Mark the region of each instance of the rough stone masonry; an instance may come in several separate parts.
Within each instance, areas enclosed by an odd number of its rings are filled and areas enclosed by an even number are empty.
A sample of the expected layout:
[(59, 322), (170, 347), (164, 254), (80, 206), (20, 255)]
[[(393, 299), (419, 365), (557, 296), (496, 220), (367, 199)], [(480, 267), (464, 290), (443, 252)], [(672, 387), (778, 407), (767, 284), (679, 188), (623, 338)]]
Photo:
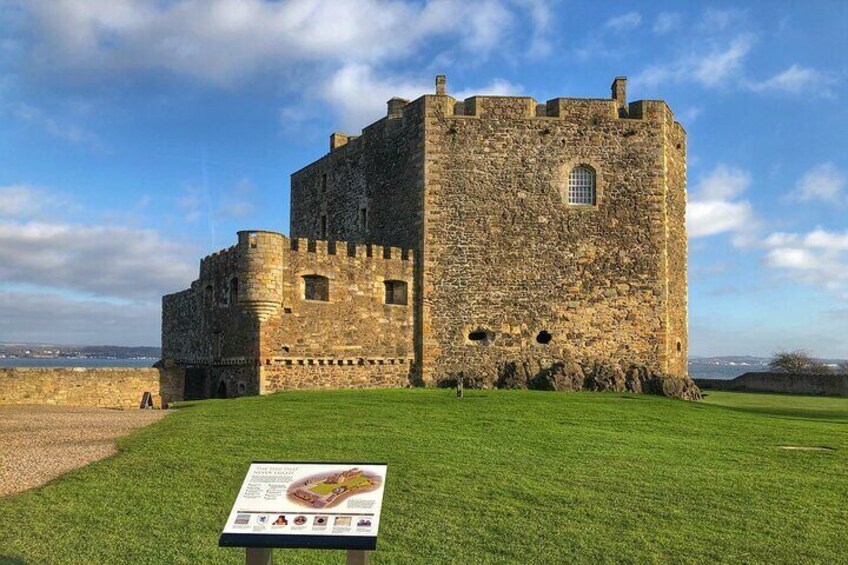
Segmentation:
[(291, 175), (291, 239), (275, 232), (240, 231), (237, 245), (201, 260), (200, 277), (188, 290), (163, 297), (163, 356), (165, 364), (186, 367), (186, 397), (233, 396), (296, 388), (438, 385), (460, 377), (479, 386), (533, 386), (557, 389), (645, 390), (688, 397), (698, 395), (687, 375), (686, 133), (664, 101), (626, 102), (626, 78), (615, 78), (609, 99), (556, 98), (540, 104), (530, 97), (476, 96), (459, 101), (446, 94), (445, 78), (436, 78), (436, 93), (411, 101), (395, 98), (387, 102), (387, 116), (364, 128), (359, 136), (332, 133), (329, 153)]

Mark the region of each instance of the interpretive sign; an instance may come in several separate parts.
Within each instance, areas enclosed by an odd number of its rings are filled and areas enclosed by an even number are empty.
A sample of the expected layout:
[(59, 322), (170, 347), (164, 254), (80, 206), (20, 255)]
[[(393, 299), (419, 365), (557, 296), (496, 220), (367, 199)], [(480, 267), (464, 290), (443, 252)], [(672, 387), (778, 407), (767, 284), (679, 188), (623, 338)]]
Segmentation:
[(219, 540), (219, 545), (227, 547), (307, 548), (375, 550), (387, 468), (386, 464), (372, 463), (254, 462), (250, 466)]

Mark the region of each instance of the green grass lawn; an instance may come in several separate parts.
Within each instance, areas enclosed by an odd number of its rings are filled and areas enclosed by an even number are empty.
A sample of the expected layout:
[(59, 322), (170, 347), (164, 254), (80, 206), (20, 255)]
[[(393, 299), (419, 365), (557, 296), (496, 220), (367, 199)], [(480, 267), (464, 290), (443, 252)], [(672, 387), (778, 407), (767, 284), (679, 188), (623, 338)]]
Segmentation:
[[(162, 421), (120, 441), (120, 454), (69, 474), (44, 487), (0, 501), (0, 562), (39, 564), (62, 563), (244, 563), (243, 550), (217, 548), (217, 539), (250, 460), (376, 460), (390, 463), (376, 563), (848, 563), (848, 400), (713, 392), (700, 404), (641, 395), (512, 391), (468, 391), (461, 401), (444, 390), (384, 390), (376, 391), (296, 392), (235, 400), (186, 403)], [(344, 563), (342, 552), (288, 551), (278, 553), (277, 563)], [(830, 446), (831, 452), (782, 450), (779, 445)]]

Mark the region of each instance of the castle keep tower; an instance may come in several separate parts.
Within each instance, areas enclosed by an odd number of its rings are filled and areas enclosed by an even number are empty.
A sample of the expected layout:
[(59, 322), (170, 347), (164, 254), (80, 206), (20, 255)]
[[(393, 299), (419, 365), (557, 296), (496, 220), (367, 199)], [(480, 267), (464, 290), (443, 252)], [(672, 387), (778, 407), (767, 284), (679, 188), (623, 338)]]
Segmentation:
[(555, 98), (541, 103), (527, 96), (474, 96), (461, 101), (450, 96), (444, 76), (438, 76), (435, 93), (413, 100), (389, 99), (385, 117), (363, 129), (360, 135), (332, 133), (329, 153), (291, 175), (291, 238), (262, 231), (240, 232), (238, 245), (202, 260), (200, 279), (187, 291), (165, 297), (163, 316), (163, 356), (207, 368), (203, 369), (229, 387), (261, 392), (302, 387), (432, 385), (459, 373), (492, 385), (517, 368), (532, 376), (560, 363), (585, 366), (600, 364), (686, 378), (688, 349), (685, 209), (686, 197), (686, 134), (664, 101), (627, 102), (625, 77), (614, 79), (608, 99)]
[(515, 362), (543, 365), (559, 358), (622, 361), (681, 376), (686, 374), (687, 336), (686, 316), (685, 133), (664, 101), (626, 102), (626, 78), (615, 78), (609, 99), (559, 98), (540, 103), (529, 97), (477, 96), (458, 101), (447, 94), (445, 77), (436, 80), (436, 93), (412, 101), (390, 99), (386, 117), (365, 128), (360, 136), (333, 134), (330, 154), (292, 175), (291, 233), (296, 236), (324, 237), (411, 247), (416, 250), (416, 356), (426, 383), (460, 371), (493, 380), (502, 365)]

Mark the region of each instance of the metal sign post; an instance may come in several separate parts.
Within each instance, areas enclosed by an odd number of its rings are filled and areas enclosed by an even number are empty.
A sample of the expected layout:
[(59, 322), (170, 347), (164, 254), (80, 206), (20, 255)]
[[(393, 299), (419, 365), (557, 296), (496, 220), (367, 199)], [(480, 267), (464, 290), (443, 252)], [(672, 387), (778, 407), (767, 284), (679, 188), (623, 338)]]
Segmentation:
[(272, 549), (268, 548), (258, 548), (248, 547), (246, 550), (246, 565), (273, 565), (273, 556)]
[(273, 565), (273, 548), (347, 549), (347, 565), (364, 565), (370, 563), (370, 554), (376, 547), (387, 468), (384, 463), (253, 462), (249, 468), (219, 540), (219, 547), (245, 547), (247, 565)]
[[(273, 556), (272, 549), (268, 548), (246, 548), (246, 565), (273, 565)], [(363, 550), (347, 550), (346, 565), (369, 565), (371, 552)]]
[(372, 552), (361, 550), (349, 550), (347, 553), (347, 558), (346, 565), (370, 565), (370, 553)]

